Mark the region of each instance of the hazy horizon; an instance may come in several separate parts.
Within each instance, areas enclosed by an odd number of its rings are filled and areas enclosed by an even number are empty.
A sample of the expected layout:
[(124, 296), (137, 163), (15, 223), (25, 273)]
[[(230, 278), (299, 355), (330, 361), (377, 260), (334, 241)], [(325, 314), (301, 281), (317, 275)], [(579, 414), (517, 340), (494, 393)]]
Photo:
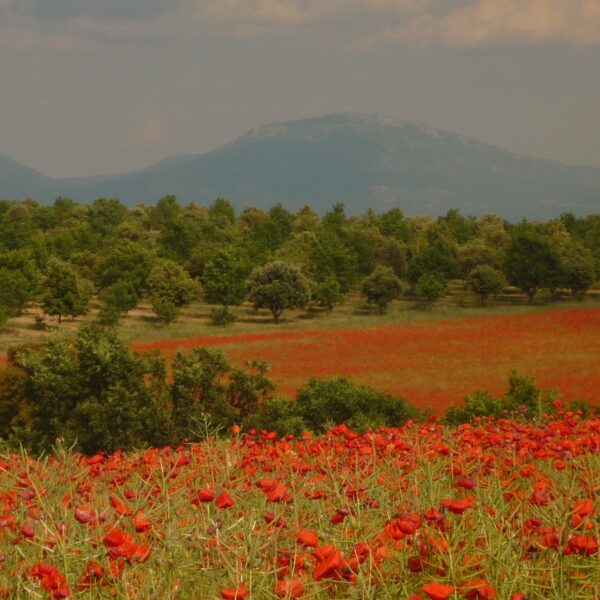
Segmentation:
[(257, 126), (336, 113), (353, 112), (389, 116), (458, 133), (514, 152), (575, 165), (600, 166), (600, 4), (595, 0), (349, 0), (173, 0), (170, 4), (154, 0), (0, 0), (0, 153), (51, 177), (71, 177), (126, 172), (144, 168), (172, 155), (201, 154), (218, 148)]

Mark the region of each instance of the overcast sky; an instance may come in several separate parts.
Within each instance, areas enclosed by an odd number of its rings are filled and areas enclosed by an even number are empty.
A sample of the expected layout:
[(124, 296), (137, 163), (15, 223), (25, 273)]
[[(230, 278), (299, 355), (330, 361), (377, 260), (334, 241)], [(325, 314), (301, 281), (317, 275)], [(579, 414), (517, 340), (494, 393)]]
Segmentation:
[(600, 167), (600, 0), (0, 0), (0, 152), (51, 176), (74, 176), (134, 170), (175, 154), (200, 153), (214, 149), (257, 125), (345, 111), (384, 114), (467, 134), (508, 149), (567, 162)]

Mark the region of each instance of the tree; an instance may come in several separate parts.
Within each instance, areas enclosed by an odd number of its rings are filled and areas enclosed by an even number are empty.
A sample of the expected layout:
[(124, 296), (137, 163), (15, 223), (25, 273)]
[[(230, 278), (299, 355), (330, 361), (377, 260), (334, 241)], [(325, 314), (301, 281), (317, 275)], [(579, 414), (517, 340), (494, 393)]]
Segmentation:
[(485, 303), (488, 298), (501, 292), (505, 284), (505, 279), (503, 274), (499, 271), (488, 265), (480, 265), (471, 270), (467, 279), (467, 285), (475, 294), (479, 296), (481, 303)]
[(597, 266), (592, 253), (577, 242), (572, 242), (565, 250), (561, 258), (564, 281), (564, 285), (570, 289), (573, 297), (579, 299), (583, 298), (586, 292), (592, 285), (596, 278), (596, 272)]
[(445, 295), (447, 288), (447, 282), (443, 277), (436, 273), (426, 273), (420, 277), (416, 285), (416, 293), (428, 303), (434, 303)]
[(361, 288), (362, 295), (366, 297), (369, 303), (377, 305), (379, 312), (383, 313), (390, 302), (398, 297), (402, 290), (401, 280), (396, 276), (392, 268), (379, 265), (368, 277), (364, 279)]
[(118, 337), (114, 330), (87, 325), (80, 329), (75, 339), (57, 336), (39, 345), (26, 347), (16, 352), (14, 363), (24, 374), (24, 399), (29, 408), (31, 432), (26, 441), (37, 450), (49, 450), (60, 436), (68, 446), (72, 445), (87, 453), (93, 453), (101, 449), (108, 452), (118, 449), (138, 448), (144, 445), (163, 445), (169, 441), (169, 420), (166, 404), (166, 371), (164, 359), (156, 355), (140, 355), (131, 350), (128, 343)]
[(504, 263), (504, 270), (509, 282), (519, 288), (527, 295), (529, 303), (533, 303), (534, 298), (539, 289), (543, 287), (552, 288), (557, 287), (562, 277), (560, 256), (552, 247), (549, 241), (541, 235), (528, 227), (521, 227), (514, 233), (510, 244), (506, 252)]
[(58, 316), (58, 323), (60, 324), (64, 315), (69, 315), (74, 318), (79, 315), (87, 314), (89, 309), (90, 287), (80, 280), (72, 266), (58, 259), (54, 258), (49, 261), (46, 273), (45, 287), (46, 291), (43, 298), (43, 306), (45, 314)]
[(25, 307), (30, 298), (30, 282), (22, 272), (10, 270), (5, 267), (0, 267), (0, 325), (7, 319), (19, 315)]
[(198, 298), (201, 292), (201, 287), (199, 282), (191, 277), (181, 266), (170, 260), (162, 260), (157, 262), (148, 276), (147, 281), (151, 296), (152, 305), (158, 318), (168, 323), (176, 319), (180, 309), (188, 305), (194, 300)]
[(440, 241), (438, 241), (424, 250), (411, 260), (408, 267), (408, 277), (411, 283), (415, 283), (425, 274), (436, 273), (448, 281), (456, 276), (458, 267), (456, 259), (449, 249)]
[(233, 305), (239, 305), (244, 299), (246, 290), (245, 281), (248, 271), (247, 267), (240, 260), (237, 254), (230, 249), (222, 250), (205, 265), (202, 281), (205, 299), (211, 304), (221, 304), (225, 307)]
[(278, 322), (283, 310), (304, 306), (310, 299), (310, 289), (309, 282), (297, 266), (280, 261), (274, 261), (262, 267), (255, 268), (250, 275), (248, 281), (248, 299), (257, 308), (267, 307), (271, 312), (275, 321)]
[(208, 415), (212, 425), (224, 427), (240, 422), (257, 410), (258, 406), (273, 392), (275, 386), (267, 377), (268, 365), (262, 361), (249, 361), (247, 370), (232, 367), (223, 353), (219, 350), (198, 347), (193, 349), (189, 354), (177, 353), (172, 364), (173, 382), (170, 389), (170, 398), (173, 408), (173, 420), (179, 438), (189, 437), (194, 427)]
[(332, 311), (334, 304), (341, 302), (344, 296), (341, 291), (340, 285), (335, 277), (331, 276), (320, 283), (315, 285), (315, 289), (312, 295), (314, 300), (328, 311)]

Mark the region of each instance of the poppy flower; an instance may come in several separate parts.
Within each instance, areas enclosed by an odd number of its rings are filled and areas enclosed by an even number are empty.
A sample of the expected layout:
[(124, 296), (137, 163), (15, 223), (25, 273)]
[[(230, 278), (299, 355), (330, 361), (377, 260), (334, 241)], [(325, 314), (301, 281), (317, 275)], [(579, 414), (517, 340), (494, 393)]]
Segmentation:
[(302, 530), (297, 533), (296, 539), (299, 545), (309, 548), (316, 548), (318, 545), (318, 535), (314, 531), (306, 530)]
[(337, 569), (341, 566), (342, 560), (342, 556), (340, 551), (334, 550), (316, 566), (313, 572), (313, 579), (316, 581), (332, 577)]
[(215, 505), (220, 509), (224, 509), (229, 508), (234, 506), (234, 501), (226, 491), (224, 491), (216, 498)]
[(456, 500), (446, 499), (441, 500), (442, 506), (452, 513), (460, 515), (470, 508), (475, 504), (476, 500), (475, 496), (468, 496), (461, 499)]
[(304, 587), (301, 579), (295, 578), (291, 580), (287, 580), (283, 579), (278, 582), (275, 590), (275, 594), (279, 597), (286, 598), (300, 598), (304, 593)]
[(491, 600), (496, 597), (496, 592), (492, 586), (486, 581), (482, 579), (471, 580), (461, 585), (460, 587), (462, 595), (469, 600)]
[(455, 590), (454, 586), (446, 584), (435, 582), (431, 582), (422, 586), (421, 591), (425, 593), (432, 600), (445, 600), (453, 594)]
[(243, 600), (249, 596), (249, 591), (247, 587), (243, 582), (236, 588), (224, 588), (220, 590), (220, 595), (223, 600)]

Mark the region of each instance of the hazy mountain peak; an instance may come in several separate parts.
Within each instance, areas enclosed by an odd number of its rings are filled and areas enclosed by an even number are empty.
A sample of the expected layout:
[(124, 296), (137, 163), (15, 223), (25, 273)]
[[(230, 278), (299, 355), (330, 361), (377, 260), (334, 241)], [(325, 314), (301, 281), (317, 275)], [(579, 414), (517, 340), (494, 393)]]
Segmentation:
[(291, 210), (308, 203), (321, 212), (330, 208), (334, 202), (344, 202), (349, 214), (362, 212), (369, 208), (380, 211), (399, 206), (406, 214), (442, 214), (451, 208), (458, 208), (465, 214), (497, 213), (510, 220), (519, 220), (523, 217), (545, 219), (556, 217), (566, 210), (580, 215), (600, 211), (600, 169), (567, 166), (556, 162), (515, 154), (482, 142), (433, 127), (385, 116), (351, 113), (337, 113), (314, 118), (265, 125), (255, 128), (228, 144), (207, 154), (170, 157), (146, 169), (122, 175), (72, 180), (51, 180), (15, 163), (0, 160), (0, 197), (21, 198), (30, 195), (49, 201), (58, 195), (69, 196), (77, 200), (92, 201), (99, 197), (117, 197), (129, 204), (155, 202), (164, 195), (174, 194), (183, 202), (211, 203), (216, 197), (229, 197), (238, 210), (247, 205), (265, 208), (279, 202)]

